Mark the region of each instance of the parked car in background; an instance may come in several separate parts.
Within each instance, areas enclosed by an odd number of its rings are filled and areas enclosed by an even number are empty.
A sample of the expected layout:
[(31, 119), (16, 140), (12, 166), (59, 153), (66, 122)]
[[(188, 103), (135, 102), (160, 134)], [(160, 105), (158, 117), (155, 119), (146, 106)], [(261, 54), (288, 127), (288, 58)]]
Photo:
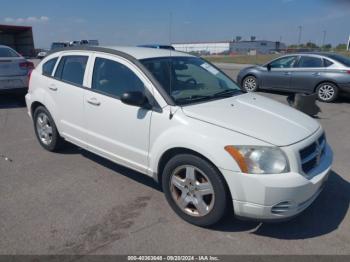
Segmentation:
[(317, 197), (323, 189), (331, 168), (333, 152), (327, 142), (324, 131), (317, 121), (290, 107), (259, 95), (241, 92), (240, 87), (216, 67), (202, 59), (188, 54), (158, 49), (130, 47), (101, 48), (97, 47), (77, 47), (49, 54), (33, 71), (26, 100), (28, 112), (33, 120), (35, 134), (42, 147), (50, 151), (57, 151), (65, 139), (119, 164), (129, 167), (153, 178), (161, 184), (168, 203), (180, 217), (193, 224), (205, 226), (217, 223), (232, 206), (236, 216), (261, 220), (279, 220), (293, 217), (307, 208)]
[(17, 93), (26, 93), (28, 88), (28, 81), (29, 75), (33, 68), (34, 68), (34, 64), (32, 62), (28, 61), (14, 50), (8, 46), (0, 45), (0, 92), (2, 93), (6, 92)]
[(341, 92), (350, 92), (350, 58), (334, 53), (299, 53), (285, 55), (269, 62), (261, 66), (260, 65), (248, 67), (240, 71), (238, 75), (237, 80), (243, 89), (249, 92), (253, 92), (260, 89), (273, 90), (301, 93), (312, 93), (316, 92), (319, 100), (325, 102), (331, 102), (335, 100)]
[(99, 46), (99, 44), (98, 40), (81, 40), (80, 43), (80, 45), (97, 46)]
[(51, 48), (50, 50), (58, 49), (67, 47), (69, 46), (69, 42), (54, 42), (51, 44)]
[(152, 44), (148, 44), (146, 45), (139, 45), (138, 47), (154, 48), (159, 49), (175, 50), (175, 48), (173, 46), (169, 45), (164, 45)]
[(76, 40), (69, 42), (69, 46), (76, 46), (80, 45), (80, 41)]
[(49, 50), (40, 50), (42, 51), (38, 52), (37, 57), (38, 59), (42, 59), (47, 55), (48, 51)]

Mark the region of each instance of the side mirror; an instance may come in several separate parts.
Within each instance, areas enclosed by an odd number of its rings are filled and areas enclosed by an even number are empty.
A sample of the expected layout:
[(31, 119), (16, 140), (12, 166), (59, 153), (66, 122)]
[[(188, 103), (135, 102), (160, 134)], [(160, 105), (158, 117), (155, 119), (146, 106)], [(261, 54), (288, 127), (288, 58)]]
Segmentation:
[(268, 71), (271, 71), (271, 67), (272, 69), (271, 64), (267, 64), (266, 66)]
[(122, 102), (129, 105), (141, 107), (149, 109), (150, 107), (150, 105), (146, 96), (141, 92), (140, 92), (134, 91), (136, 92), (127, 92), (123, 94), (122, 93), (121, 100)]

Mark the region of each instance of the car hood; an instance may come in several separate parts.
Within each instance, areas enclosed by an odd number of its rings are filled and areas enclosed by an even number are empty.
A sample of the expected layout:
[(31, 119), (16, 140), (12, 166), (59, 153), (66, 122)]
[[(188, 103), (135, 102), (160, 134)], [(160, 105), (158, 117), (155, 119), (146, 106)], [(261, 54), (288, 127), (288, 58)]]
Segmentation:
[(186, 106), (181, 108), (186, 116), (199, 120), (224, 128), (247, 135), (277, 146), (285, 146), (293, 144), (302, 140), (311, 135), (318, 130), (320, 126), (318, 122), (305, 114), (288, 106), (262, 96), (248, 93), (224, 99), (217, 100), (209, 102)]

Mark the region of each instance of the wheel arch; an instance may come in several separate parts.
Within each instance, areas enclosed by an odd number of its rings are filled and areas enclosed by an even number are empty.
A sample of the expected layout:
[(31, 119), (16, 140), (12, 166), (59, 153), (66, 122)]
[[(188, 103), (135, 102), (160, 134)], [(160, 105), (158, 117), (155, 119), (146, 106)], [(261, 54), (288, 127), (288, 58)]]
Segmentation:
[(45, 105), (38, 101), (36, 101), (32, 103), (31, 106), (31, 114), (34, 118), (34, 113), (36, 109), (40, 106), (44, 106), (42, 107), (46, 108)]
[[(177, 155), (182, 154), (190, 154), (198, 157), (201, 158), (206, 161), (213, 166), (213, 167), (221, 177), (225, 187), (228, 200), (232, 199), (232, 196), (231, 191), (226, 180), (224, 176), (220, 171), (218, 167), (209, 159), (205, 156), (194, 150), (188, 148), (182, 147), (175, 147), (167, 150), (162, 154), (158, 163), (157, 174), (155, 177), (155, 179), (161, 189), (162, 190), (163, 190), (162, 185), (162, 181), (163, 171), (166, 164), (171, 158)], [(228, 211), (234, 213), (233, 203), (232, 201), (228, 201), (227, 204)]]
[(184, 154), (190, 154), (198, 157), (201, 158), (211, 164), (223, 178), (225, 182), (225, 186), (227, 187), (228, 191), (231, 191), (230, 190), (223, 175), (220, 171), (218, 167), (208, 158), (202, 154), (194, 150), (188, 148), (182, 147), (175, 147), (167, 150), (162, 154), (158, 162), (157, 170), (157, 174), (155, 178), (159, 185), (161, 186), (162, 177), (164, 168), (168, 161), (173, 157), (177, 155)]
[(319, 81), (315, 86), (313, 91), (316, 92), (318, 87), (322, 84), (325, 83), (330, 83), (334, 85), (339, 89), (339, 87), (336, 82), (337, 81), (331, 80), (321, 80), (323, 81)]
[(243, 88), (243, 82), (247, 77), (251, 76), (255, 77), (258, 87), (258, 89), (260, 89), (262, 85), (261, 84), (261, 80), (258, 76), (258, 73), (256, 72), (250, 72), (252, 71), (249, 72), (245, 75), (242, 77), (241, 82), (242, 83), (239, 83), (242, 88)]

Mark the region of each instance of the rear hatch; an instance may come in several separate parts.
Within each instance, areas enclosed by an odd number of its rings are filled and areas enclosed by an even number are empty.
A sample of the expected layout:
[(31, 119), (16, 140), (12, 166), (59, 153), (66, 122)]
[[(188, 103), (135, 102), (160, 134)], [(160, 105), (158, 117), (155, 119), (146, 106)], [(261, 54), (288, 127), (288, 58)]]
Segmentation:
[(0, 77), (9, 76), (23, 76), (28, 74), (28, 69), (25, 67), (21, 67), (20, 64), (26, 62), (26, 60), (22, 57), (0, 57)]

